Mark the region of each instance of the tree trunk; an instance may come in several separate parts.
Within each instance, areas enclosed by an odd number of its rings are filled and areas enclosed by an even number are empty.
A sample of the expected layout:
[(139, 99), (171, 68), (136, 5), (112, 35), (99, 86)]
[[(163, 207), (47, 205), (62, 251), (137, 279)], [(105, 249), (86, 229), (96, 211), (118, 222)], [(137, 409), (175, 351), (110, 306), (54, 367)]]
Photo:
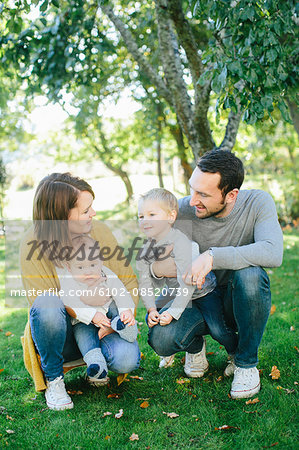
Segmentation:
[(299, 118), (298, 105), (293, 101), (291, 101), (287, 96), (286, 100), (288, 104), (290, 113), (293, 123), (295, 129), (299, 137)]
[(172, 135), (176, 142), (178, 151), (178, 155), (180, 159), (183, 170), (184, 176), (184, 182), (187, 195), (189, 192), (189, 178), (191, 177), (193, 170), (192, 166), (189, 164), (186, 153), (186, 149), (183, 136), (182, 130), (178, 122), (175, 126), (169, 126), (170, 131)]

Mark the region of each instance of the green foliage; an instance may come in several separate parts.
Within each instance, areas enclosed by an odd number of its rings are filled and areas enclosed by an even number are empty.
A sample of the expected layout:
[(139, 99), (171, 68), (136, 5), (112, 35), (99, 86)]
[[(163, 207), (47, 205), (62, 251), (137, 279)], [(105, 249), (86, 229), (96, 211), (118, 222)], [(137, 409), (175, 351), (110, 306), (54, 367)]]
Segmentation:
[(207, 79), (211, 80), (212, 88), (218, 97), (218, 108), (230, 109), (235, 110), (237, 99), (245, 110), (244, 117), (247, 123), (252, 124), (266, 116), (271, 117), (275, 105), (277, 105), (285, 122), (290, 120), (286, 100), (286, 96), (295, 100), (295, 91), (298, 81), (298, 33), (295, 28), (298, 23), (298, 12), (293, 1), (264, 0), (260, 1), (242, 0), (209, 0), (204, 2), (197, 0), (189, 0), (194, 16), (206, 22), (213, 35), (203, 55), (203, 62), (207, 68), (199, 80), (199, 84), (204, 84)]

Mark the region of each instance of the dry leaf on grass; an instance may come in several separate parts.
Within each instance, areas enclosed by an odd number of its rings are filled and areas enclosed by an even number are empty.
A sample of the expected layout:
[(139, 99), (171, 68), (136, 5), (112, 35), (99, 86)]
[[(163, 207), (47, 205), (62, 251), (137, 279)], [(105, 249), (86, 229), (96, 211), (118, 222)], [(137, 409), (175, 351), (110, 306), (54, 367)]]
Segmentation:
[(276, 310), (276, 306), (274, 305), (272, 305), (270, 311), (270, 315), (273, 315), (274, 314)]
[(149, 407), (149, 403), (147, 401), (143, 401), (140, 405), (140, 407), (144, 409)]
[(107, 416), (112, 415), (112, 412), (106, 411), (108, 412), (104, 412), (102, 417), (106, 417)]
[(110, 440), (110, 436), (109, 435), (105, 436), (104, 440), (105, 439), (106, 440)]
[(123, 409), (120, 409), (118, 413), (116, 413), (114, 417), (117, 419), (121, 418), (123, 415)]
[(167, 417), (172, 418), (180, 417), (178, 416), (180, 415), (174, 412), (168, 413), (167, 413), (163, 411), (164, 412), (162, 413), (167, 415)]
[(6, 419), (10, 420), (14, 420), (11, 416), (7, 415), (6, 414)]
[(216, 382), (219, 382), (223, 380), (223, 376), (219, 376), (216, 380)]
[(129, 439), (132, 441), (139, 440), (139, 438), (138, 434), (133, 433), (130, 437)]
[(15, 433), (15, 431), (8, 429), (5, 431), (9, 434), (11, 434)]
[(4, 370), (5, 369), (0, 369), (0, 373), (2, 373)]
[(106, 397), (109, 398), (117, 398), (118, 400), (119, 396), (119, 395), (115, 393), (111, 393), (113, 394), (110, 394)]
[(261, 401), (257, 398), (255, 398), (253, 399), (251, 401), (251, 399), (247, 401), (246, 400), (246, 405), (251, 404), (255, 404)]
[(5, 333), (5, 336), (11, 336), (12, 334), (13, 333), (9, 331)]
[(67, 392), (71, 395), (82, 395), (83, 393), (82, 391), (78, 390), (79, 391), (73, 390), (68, 390)]
[(296, 328), (292, 325), (290, 328), (290, 331), (294, 331), (295, 329)]
[(239, 429), (241, 428), (232, 426), (224, 425), (220, 427), (215, 427), (215, 430), (225, 431), (228, 430), (235, 430), (233, 429), (241, 430)]
[(273, 380), (278, 379), (280, 378), (280, 372), (277, 367), (278, 366), (272, 366), (271, 373), (268, 375), (271, 376)]
[(126, 379), (128, 375), (128, 373), (123, 373), (125, 374), (119, 374), (117, 377), (117, 384), (118, 386), (123, 383)]
[(190, 379), (186, 378), (179, 378), (181, 379), (177, 379), (176, 382), (177, 384), (181, 384), (190, 383)]
[(137, 379), (141, 381), (143, 381), (143, 377), (137, 376), (130, 376), (131, 379)]

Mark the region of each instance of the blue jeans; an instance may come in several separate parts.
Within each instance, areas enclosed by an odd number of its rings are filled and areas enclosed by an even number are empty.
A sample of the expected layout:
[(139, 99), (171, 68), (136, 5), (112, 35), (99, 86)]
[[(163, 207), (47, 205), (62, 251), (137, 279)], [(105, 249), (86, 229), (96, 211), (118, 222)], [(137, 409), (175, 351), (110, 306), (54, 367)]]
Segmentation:
[[(49, 294), (45, 294), (36, 298), (36, 299), (30, 310), (30, 324), (32, 337), (41, 359), (41, 366), (47, 380), (51, 381), (60, 376), (63, 376), (63, 363), (81, 358), (82, 356), (74, 337), (71, 321), (60, 298)], [(113, 333), (103, 338), (100, 343), (97, 334), (97, 328), (92, 324), (88, 325), (94, 328), (94, 332), (97, 338), (98, 344), (107, 362), (108, 368), (117, 373), (127, 373), (139, 368), (140, 352), (137, 341), (130, 343), (121, 338), (117, 333)]]
[[(228, 285), (219, 287), (223, 303), (225, 320), (228, 326), (238, 331), (238, 345), (235, 354), (236, 365), (243, 368), (255, 367), (258, 362), (258, 350), (269, 315), (271, 304), (270, 282), (265, 271), (259, 267), (249, 267), (236, 271), (232, 271)], [(159, 355), (168, 356), (180, 351), (195, 353), (201, 351), (203, 343), (202, 335), (209, 334), (209, 329), (197, 304), (194, 300), (191, 308), (186, 308), (178, 321), (173, 321), (168, 325), (163, 327), (158, 324), (150, 329), (148, 339), (149, 344)]]

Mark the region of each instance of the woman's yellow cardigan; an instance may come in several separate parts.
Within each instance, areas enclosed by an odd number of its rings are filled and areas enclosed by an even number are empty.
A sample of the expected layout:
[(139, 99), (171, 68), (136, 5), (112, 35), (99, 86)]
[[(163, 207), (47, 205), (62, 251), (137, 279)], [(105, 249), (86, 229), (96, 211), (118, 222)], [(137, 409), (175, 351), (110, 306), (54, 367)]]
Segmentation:
[[(20, 246), (20, 260), (23, 284), (27, 292), (34, 289), (43, 291), (52, 288), (60, 290), (59, 280), (56, 271), (55, 266), (45, 256), (38, 261), (39, 250), (36, 250), (30, 260), (27, 259), (28, 254), (31, 247), (30, 242), (35, 239), (33, 227), (31, 227), (26, 234)], [(46, 389), (46, 385), (39, 358), (34, 344), (32, 339), (29, 320), (28, 319), (22, 339), (24, 362), (26, 368), (32, 377), (34, 381), (36, 391), (41, 391)], [(115, 252), (115, 255), (103, 263), (117, 275), (131, 293), (136, 306), (138, 303), (138, 297), (136, 294), (138, 284), (137, 279), (130, 265), (126, 268), (124, 260), (117, 260), (117, 254), (120, 252)], [(110, 229), (104, 224), (97, 221), (93, 221), (91, 233), (92, 238), (98, 241), (100, 248), (105, 247), (109, 247), (112, 253), (118, 244)], [(31, 308), (36, 296), (32, 295), (27, 297)]]

